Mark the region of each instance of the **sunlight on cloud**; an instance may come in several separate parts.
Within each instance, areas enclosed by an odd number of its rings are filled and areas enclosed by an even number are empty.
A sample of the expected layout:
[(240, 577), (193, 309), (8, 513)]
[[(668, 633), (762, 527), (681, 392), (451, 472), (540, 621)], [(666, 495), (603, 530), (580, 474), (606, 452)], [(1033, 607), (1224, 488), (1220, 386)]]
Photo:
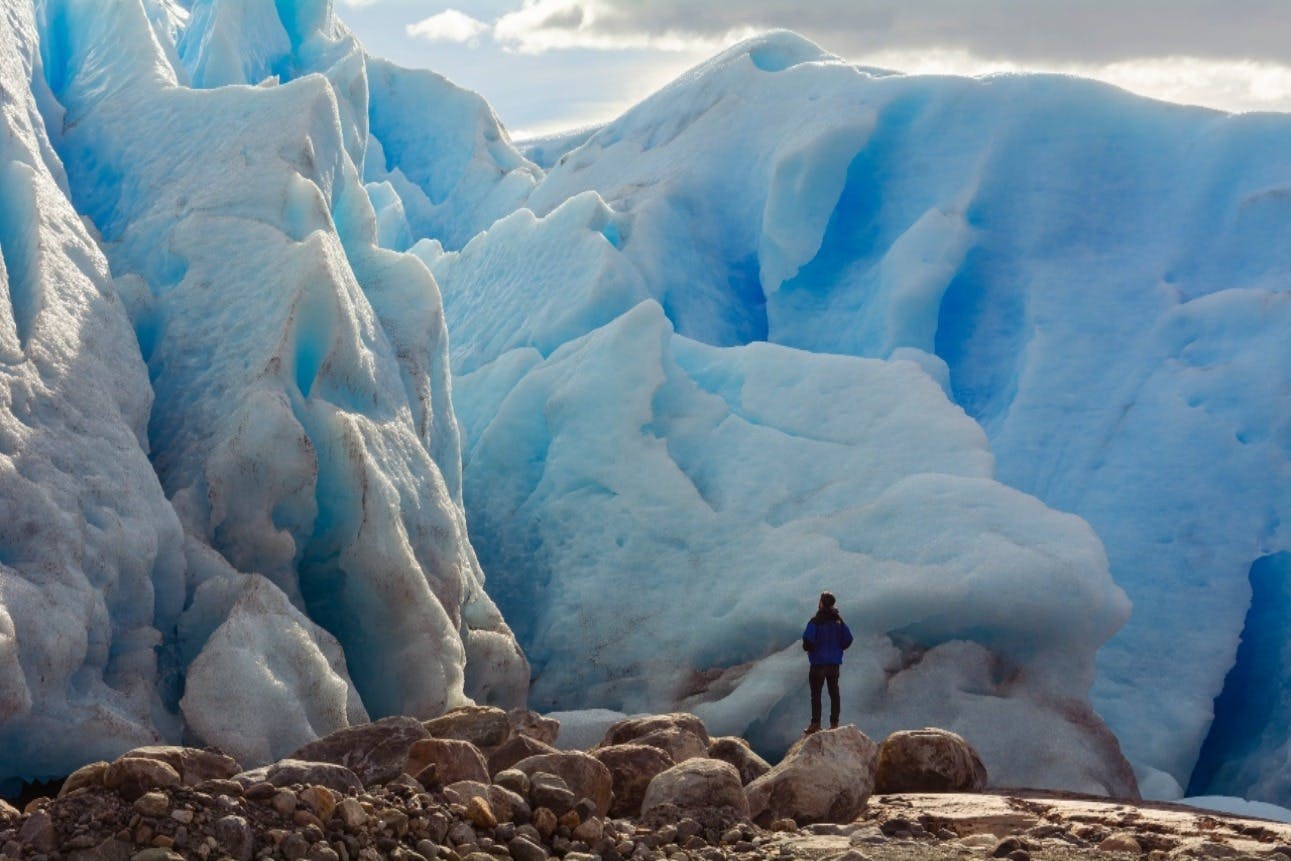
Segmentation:
[(869, 66), (877, 66), (911, 74), (939, 74), (976, 76), (1001, 73), (1047, 72), (1073, 75), (1102, 81), (1150, 98), (1235, 112), (1252, 111), (1291, 111), (1291, 66), (1245, 60), (1215, 60), (1192, 57), (1169, 57), (1136, 59), (1104, 64), (1026, 64), (981, 58), (963, 50), (933, 48), (914, 51), (882, 51), (853, 59)]
[(493, 37), (508, 50), (528, 54), (538, 54), (553, 50), (572, 49), (610, 50), (647, 49), (669, 52), (714, 52), (755, 32), (755, 28), (743, 27), (725, 32), (704, 34), (678, 31), (654, 33), (631, 27), (621, 29), (607, 25), (614, 14), (612, 7), (592, 0), (526, 0), (520, 9), (501, 16), (494, 24)]
[(424, 39), (431, 42), (442, 42), (463, 43), (473, 46), (478, 44), (479, 37), (489, 29), (488, 25), (458, 10), (450, 9), (415, 23), (407, 25), (406, 32), (409, 36)]

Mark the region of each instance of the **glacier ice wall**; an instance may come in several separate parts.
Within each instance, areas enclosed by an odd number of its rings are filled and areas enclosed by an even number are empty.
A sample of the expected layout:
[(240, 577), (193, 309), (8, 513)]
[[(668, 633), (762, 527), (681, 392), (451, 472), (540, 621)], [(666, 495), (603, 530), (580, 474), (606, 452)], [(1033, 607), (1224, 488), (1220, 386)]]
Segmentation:
[(8, 328), (0, 327), (7, 387), (0, 423), (9, 430), (0, 503), (7, 512), (0, 547), (0, 657), (6, 709), (0, 717), (0, 778), (53, 776), (140, 744), (183, 739), (218, 744), (252, 763), (283, 755), (316, 735), (384, 713), (434, 714), (471, 696), (508, 705), (524, 701), (529, 666), (484, 586), (461, 509), (460, 439), (451, 404), (445, 328), (438, 288), (422, 261), (378, 246), (379, 223), (361, 173), (369, 136), (366, 58), (325, 3), (40, 0), (6, 5), (0, 16), (0, 167), (0, 235)]
[[(1106, 544), (1113, 576), (1135, 603), (1129, 624), (1099, 652), (1093, 696), (1152, 794), (1176, 797), (1191, 774), (1238, 644), (1251, 595), (1247, 575), (1254, 561), (1288, 549), (1286, 480), (1291, 477), (1288, 329), (1288, 142), (1291, 120), (1281, 115), (1230, 115), (1145, 100), (1101, 84), (1056, 76), (1006, 75), (972, 79), (893, 75), (848, 65), (792, 34), (777, 32), (737, 46), (687, 74), (555, 159), (527, 206), (454, 254), (418, 244), (442, 283), (462, 390), (494, 360), (488, 389), (506, 389), (555, 343), (646, 296), (658, 301), (679, 335), (720, 347), (764, 340), (814, 352), (915, 360), (985, 429), (1000, 481), (1087, 520)], [(558, 273), (507, 251), (526, 218), (536, 233), (520, 242), (566, 261)], [(496, 416), (475, 409), (465, 425), (470, 447), (495, 429)], [(522, 293), (525, 283), (552, 286), (559, 315)], [(494, 327), (483, 310), (492, 303), (524, 326)], [(1280, 706), (1267, 716), (1272, 736), (1291, 722)]]

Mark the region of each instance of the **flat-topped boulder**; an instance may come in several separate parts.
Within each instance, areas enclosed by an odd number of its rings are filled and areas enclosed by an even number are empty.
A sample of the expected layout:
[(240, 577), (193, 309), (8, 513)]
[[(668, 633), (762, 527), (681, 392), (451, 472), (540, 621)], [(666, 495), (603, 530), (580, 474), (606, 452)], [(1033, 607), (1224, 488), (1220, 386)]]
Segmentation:
[(752, 817), (761, 824), (789, 818), (800, 824), (832, 822), (843, 823), (852, 821), (863, 809), (873, 790), (878, 746), (856, 727), (848, 725), (837, 729), (823, 730), (804, 737), (793, 745), (778, 765), (749, 784), (746, 790)]
[(507, 712), (497, 707), (472, 705), (454, 709), (436, 718), (423, 721), (422, 725), (432, 738), (455, 739), (469, 742), (482, 750), (496, 747), (504, 743), (512, 733), (512, 727)]
[(611, 725), (599, 747), (630, 743), (648, 745), (667, 751), (676, 763), (695, 757), (707, 757), (710, 738), (704, 722), (695, 715), (687, 713), (672, 713), (668, 714), (623, 719)]
[(345, 766), (355, 773), (365, 786), (388, 782), (403, 773), (409, 750), (414, 742), (430, 737), (420, 721), (412, 717), (396, 716), (339, 730), (303, 746), (290, 755), (288, 759), (334, 763)]
[(473, 781), (488, 785), (490, 777), (484, 757), (477, 747), (469, 742), (456, 739), (427, 738), (412, 743), (402, 771), (414, 776), (421, 774), (431, 765), (435, 766), (435, 782), (446, 785), (462, 781)]

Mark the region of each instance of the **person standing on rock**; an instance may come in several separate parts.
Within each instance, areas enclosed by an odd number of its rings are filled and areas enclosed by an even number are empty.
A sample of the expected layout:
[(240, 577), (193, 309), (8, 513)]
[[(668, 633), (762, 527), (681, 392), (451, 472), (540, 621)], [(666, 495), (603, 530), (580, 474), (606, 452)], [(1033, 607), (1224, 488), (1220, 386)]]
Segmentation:
[(822, 688), (827, 682), (830, 701), (830, 729), (837, 728), (839, 724), (840, 710), (839, 674), (844, 652), (853, 642), (852, 634), (835, 606), (836, 600), (833, 594), (827, 591), (821, 593), (816, 613), (808, 623), (802, 637), (803, 649), (808, 652), (810, 668), (809, 673), (809, 682), (811, 694), (811, 722), (803, 733), (808, 735), (821, 730)]

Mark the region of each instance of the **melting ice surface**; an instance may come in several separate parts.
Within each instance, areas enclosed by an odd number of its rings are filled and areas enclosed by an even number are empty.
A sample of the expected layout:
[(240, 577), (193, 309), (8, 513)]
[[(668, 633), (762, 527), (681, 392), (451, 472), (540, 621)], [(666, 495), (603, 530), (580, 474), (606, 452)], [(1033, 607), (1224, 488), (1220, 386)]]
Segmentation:
[(768, 34), (724, 52), (609, 124), (515, 150), (485, 101), (435, 75), (368, 57), (323, 0), (22, 0), (0, 13), (0, 285), (0, 743), (0, 778), (46, 776), (158, 739), (218, 743), (252, 765), (368, 715), (437, 712), (468, 699), (553, 709), (695, 710), (718, 732), (743, 732), (768, 752), (785, 746), (807, 720), (798, 637), (819, 588), (833, 588), (858, 639), (843, 671), (847, 715), (872, 735), (933, 723), (961, 731), (981, 750), (995, 782), (1115, 792), (1226, 794), (1291, 802), (1281, 768), (1288, 728), (1285, 608), (1291, 400), (1290, 118), (1181, 109), (1067, 77), (1005, 76), (977, 80), (890, 75), (847, 65), (791, 33)]

